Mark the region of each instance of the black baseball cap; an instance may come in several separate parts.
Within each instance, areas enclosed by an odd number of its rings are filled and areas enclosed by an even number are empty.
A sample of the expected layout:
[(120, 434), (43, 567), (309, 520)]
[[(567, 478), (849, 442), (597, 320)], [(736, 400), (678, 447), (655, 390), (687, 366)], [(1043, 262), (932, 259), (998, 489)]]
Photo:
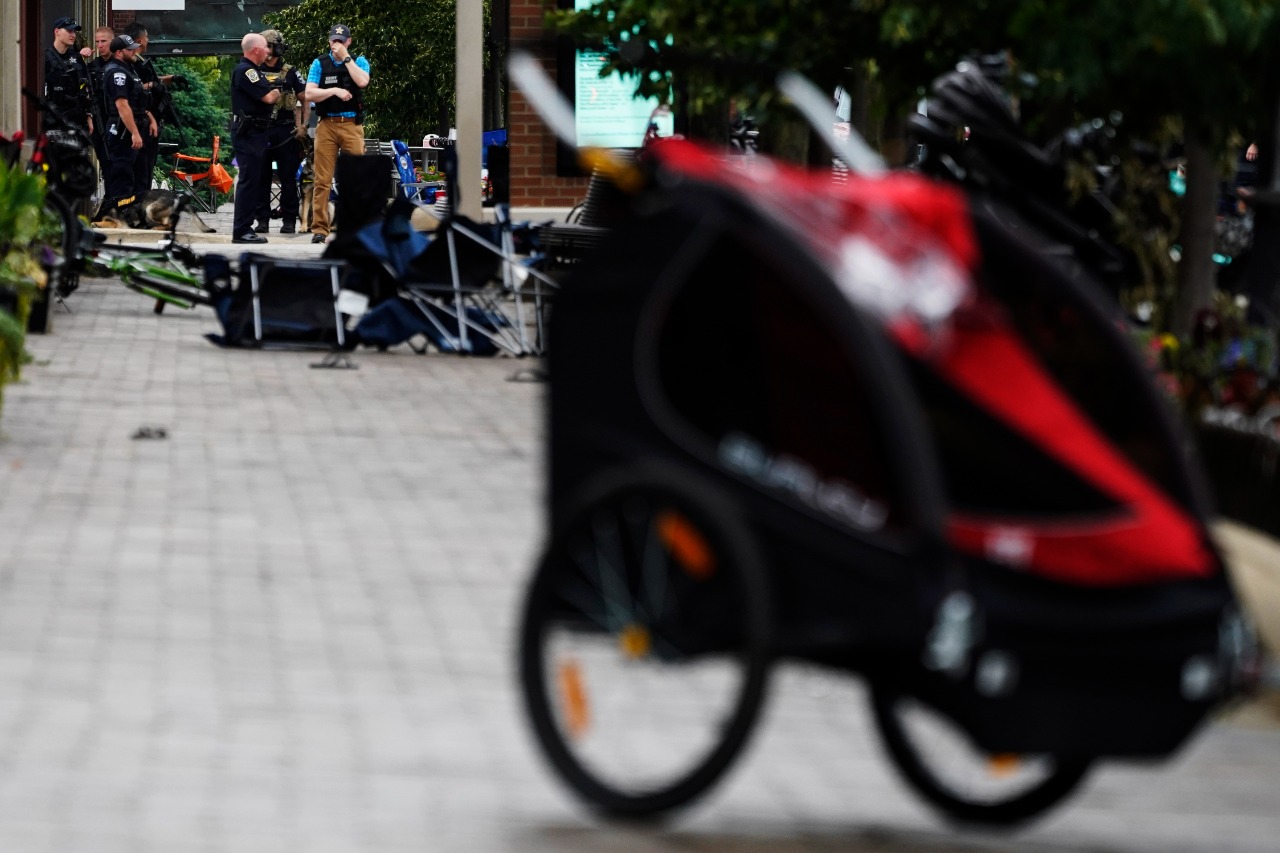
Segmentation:
[(65, 16), (56, 20), (53, 25), (53, 29), (63, 29), (75, 31), (81, 31), (82, 27), (73, 17)]
[(350, 28), (342, 24), (336, 24), (331, 27), (328, 38), (329, 41), (340, 40), (348, 42), (351, 38)]
[(137, 50), (140, 46), (132, 37), (126, 34), (122, 34), (114, 37), (109, 45), (109, 49), (112, 53), (118, 50)]

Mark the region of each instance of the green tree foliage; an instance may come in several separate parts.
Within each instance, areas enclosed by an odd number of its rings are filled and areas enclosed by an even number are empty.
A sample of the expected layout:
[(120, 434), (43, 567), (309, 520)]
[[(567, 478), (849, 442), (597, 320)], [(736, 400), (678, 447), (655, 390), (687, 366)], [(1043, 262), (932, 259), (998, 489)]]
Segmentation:
[(639, 95), (676, 103), (685, 111), (698, 136), (718, 137), (727, 131), (728, 103), (735, 102), (758, 114), (768, 108), (774, 89), (774, 79), (781, 68), (793, 68), (834, 85), (845, 76), (845, 67), (856, 52), (840, 51), (840, 59), (824, 39), (805, 36), (832, 32), (832, 23), (826, 17), (835, 12), (850, 19), (847, 31), (861, 31), (851, 24), (866, 17), (846, 4), (794, 4), (778, 0), (675, 0), (661, 4), (639, 0), (605, 0), (581, 12), (557, 11), (548, 15), (555, 28), (581, 47), (602, 51), (608, 59), (601, 76), (617, 71), (634, 77)]
[(684, 92), (692, 130), (699, 136), (699, 115), (710, 116), (714, 128), (728, 100), (742, 97), (767, 109), (775, 75), (785, 68), (801, 72), (825, 88), (840, 84), (854, 92), (878, 91), (882, 115), (902, 116), (933, 78), (967, 53), (1010, 50), (1020, 68), (1041, 80), (1035, 96), (1045, 129), (1056, 131), (1081, 118), (1121, 111), (1129, 133), (1157, 136), (1161, 128), (1180, 126), (1191, 166), (1182, 225), (1183, 256), (1174, 326), (1185, 327), (1196, 308), (1209, 304), (1214, 188), (1220, 175), (1216, 163), (1231, 160), (1227, 147), (1232, 138), (1257, 138), (1269, 109), (1261, 83), (1280, 71), (1271, 66), (1277, 35), (1277, 0), (1135, 0), (1125, 3), (1085, 0), (974, 0), (961, 4), (923, 0), (709, 0), (602, 0), (583, 12), (551, 12), (551, 24), (581, 46), (604, 50), (611, 60), (606, 69), (634, 74), (639, 93), (672, 99), (673, 92)]
[(1134, 0), (1121, 4), (1092, 0), (1014, 3), (1002, 13), (999, 28), (1024, 65), (1037, 74), (1047, 95), (1093, 115), (1117, 108), (1125, 111), (1126, 123), (1149, 135), (1171, 116), (1182, 120), (1188, 130), (1215, 147), (1225, 144), (1232, 132), (1252, 121), (1257, 103), (1260, 61), (1277, 19), (1276, 0), (1196, 0), (1187, 3), (1170, 0)]
[(893, 2), (810, 2), (799, 4), (785, 0), (603, 0), (582, 12), (556, 11), (548, 16), (555, 29), (580, 45), (604, 51), (609, 61), (602, 73), (618, 71), (635, 76), (638, 93), (675, 102), (677, 93), (696, 128), (702, 115), (711, 119), (701, 125), (713, 130), (721, 126), (726, 102), (738, 102), (757, 112), (769, 112), (774, 103), (776, 74), (785, 69), (796, 70), (828, 89), (841, 85), (853, 92), (873, 78), (883, 98), (900, 111), (915, 100), (922, 86), (968, 51), (1003, 47), (997, 33), (983, 23), (992, 2), (957, 4)]
[(1161, 127), (1178, 126), (1187, 161), (1187, 184), (1178, 237), (1183, 251), (1172, 293), (1167, 322), (1177, 332), (1187, 332), (1197, 311), (1212, 304), (1214, 221), (1222, 163), (1234, 163), (1233, 140), (1258, 138), (1259, 115), (1267, 109), (1261, 84), (1267, 74), (1271, 41), (1277, 36), (1276, 0), (1197, 0), (1193, 2), (1138, 0), (1124, 4), (1085, 0), (1070, 3), (1042, 0), (1017, 5), (1002, 28), (1022, 60), (1041, 78), (1042, 98), (1074, 111), (1097, 114), (1110, 109), (1121, 109), (1130, 133), (1158, 139)]
[(176, 143), (183, 152), (199, 156), (208, 156), (213, 136), (218, 135), (229, 145), (228, 118), (230, 111), (229, 78), (235, 59), (228, 57), (158, 57), (153, 60), (160, 75), (175, 74), (184, 76), (188, 82), (185, 90), (175, 90), (172, 94), (175, 109), (180, 121), (179, 125), (166, 124), (162, 134), (162, 141)]
[[(455, 85), (455, 0), (401, 0), (395, 3), (345, 2), (341, 0), (306, 0), (268, 17), (268, 22), (282, 32), (290, 48), (287, 60), (300, 66), (304, 76), (312, 61), (327, 50), (327, 35), (332, 24), (342, 23), (352, 28), (352, 54), (368, 58), (371, 68), (371, 82), (366, 91), (366, 135), (375, 138), (398, 138), (414, 143), (429, 132), (444, 133), (451, 127)], [(486, 33), (490, 25), (489, 0), (484, 0)]]

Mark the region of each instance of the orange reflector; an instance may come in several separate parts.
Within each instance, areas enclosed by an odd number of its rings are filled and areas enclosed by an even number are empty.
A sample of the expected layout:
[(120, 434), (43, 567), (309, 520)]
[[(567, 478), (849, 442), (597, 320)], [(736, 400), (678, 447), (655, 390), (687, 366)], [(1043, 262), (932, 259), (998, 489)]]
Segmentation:
[(666, 511), (659, 514), (656, 520), (656, 526), (661, 541), (682, 568), (695, 579), (704, 580), (713, 575), (716, 567), (714, 554), (705, 539), (689, 521), (674, 511)]
[(1016, 754), (999, 754), (988, 757), (988, 771), (994, 776), (1009, 776), (1017, 772), (1020, 764), (1020, 757)]
[(644, 626), (633, 623), (622, 630), (618, 636), (619, 645), (624, 655), (632, 659), (640, 659), (645, 657), (649, 654), (652, 644), (650, 632)]
[(590, 725), (590, 715), (580, 667), (576, 661), (571, 660), (560, 663), (557, 678), (566, 731), (572, 738), (579, 738), (585, 735)]

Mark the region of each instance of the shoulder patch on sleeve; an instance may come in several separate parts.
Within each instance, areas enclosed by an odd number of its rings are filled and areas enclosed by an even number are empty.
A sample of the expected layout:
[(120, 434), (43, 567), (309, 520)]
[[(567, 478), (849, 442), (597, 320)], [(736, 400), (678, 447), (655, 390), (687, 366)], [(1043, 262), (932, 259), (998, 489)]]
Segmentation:
[(246, 78), (252, 83), (256, 83), (259, 81), (260, 77), (259, 73), (254, 69), (250, 68), (245, 73)]
[(123, 72), (113, 72), (113, 81), (116, 86), (124, 87), (126, 81), (126, 74)]

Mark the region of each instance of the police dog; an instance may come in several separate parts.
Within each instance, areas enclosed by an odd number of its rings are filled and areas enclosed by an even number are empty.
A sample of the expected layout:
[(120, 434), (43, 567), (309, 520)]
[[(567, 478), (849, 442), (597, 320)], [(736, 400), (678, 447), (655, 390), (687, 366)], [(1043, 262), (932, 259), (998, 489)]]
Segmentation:
[(115, 215), (125, 225), (131, 228), (200, 233), (213, 233), (217, 230), (205, 223), (197, 213), (189, 207), (183, 210), (175, 223), (174, 218), (179, 196), (174, 191), (162, 189), (151, 189), (136, 201), (116, 210)]

